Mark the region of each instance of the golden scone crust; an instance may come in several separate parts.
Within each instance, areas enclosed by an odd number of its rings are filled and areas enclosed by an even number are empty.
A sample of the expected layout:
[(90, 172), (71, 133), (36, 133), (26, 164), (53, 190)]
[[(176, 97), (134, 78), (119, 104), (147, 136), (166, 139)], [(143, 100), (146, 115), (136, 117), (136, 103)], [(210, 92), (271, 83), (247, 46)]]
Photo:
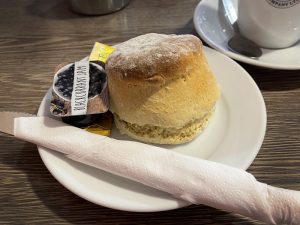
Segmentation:
[[(203, 51), (201, 41), (196, 37), (192, 35), (171, 35), (155, 34), (151, 33), (134, 38), (118, 45), (115, 52), (110, 55), (107, 61), (106, 66), (111, 107), (110, 109), (113, 113), (118, 115), (119, 119), (130, 124), (135, 124), (139, 126), (156, 126), (165, 129), (181, 129), (193, 121), (200, 121), (208, 115), (213, 109), (220, 94), (220, 91), (216, 80), (208, 64)], [(122, 126), (124, 130), (126, 126)]]
[(117, 50), (110, 55), (106, 65), (109, 72), (120, 79), (140, 81), (145, 82), (145, 81), (160, 84), (179, 77), (183, 75), (177, 72), (186, 68), (193, 54), (201, 53), (202, 49), (202, 44), (199, 39), (192, 35), (168, 35), (151, 33), (136, 37), (118, 45), (117, 46)]

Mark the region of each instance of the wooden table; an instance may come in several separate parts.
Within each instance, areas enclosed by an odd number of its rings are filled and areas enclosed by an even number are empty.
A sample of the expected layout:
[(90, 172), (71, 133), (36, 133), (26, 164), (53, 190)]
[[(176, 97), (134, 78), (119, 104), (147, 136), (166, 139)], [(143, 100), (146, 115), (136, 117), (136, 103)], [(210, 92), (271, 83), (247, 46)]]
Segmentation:
[[(117, 43), (138, 35), (150, 32), (183, 34), (188, 33), (196, 34), (193, 27), (192, 19), (193, 11), (198, 2), (197, 0), (167, 0), (163, 1), (155, 0), (132, 0), (127, 8), (114, 14), (96, 17), (87, 17), (78, 15), (71, 12), (66, 1), (60, 0), (39, 1), (35, 0), (0, 0), (0, 85), (0, 110), (20, 111), (35, 113), (46, 91), (51, 86), (53, 71), (56, 65), (62, 62), (78, 60), (89, 53), (95, 41), (112, 44)], [(77, 196), (66, 189), (52, 177), (42, 162), (35, 145), (20, 141), (1, 133), (0, 138), (0, 224), (149, 224), (263, 224), (240, 216), (204, 206), (192, 206), (167, 212), (145, 213), (123, 212), (102, 207), (91, 203)], [(264, 69), (249, 65), (241, 64), (254, 78), (263, 94), (267, 108), (268, 120), (266, 136), (260, 152), (248, 171), (255, 175), (258, 180), (276, 186), (293, 189), (300, 190), (300, 85), (300, 71), (284, 71)]]

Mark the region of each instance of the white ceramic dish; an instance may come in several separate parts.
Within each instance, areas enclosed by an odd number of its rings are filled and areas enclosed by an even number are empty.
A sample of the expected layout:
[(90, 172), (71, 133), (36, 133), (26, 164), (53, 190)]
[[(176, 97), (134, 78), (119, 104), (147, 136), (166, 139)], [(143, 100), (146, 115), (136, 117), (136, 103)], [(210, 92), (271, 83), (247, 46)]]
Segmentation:
[[(233, 51), (229, 48), (227, 43), (234, 33), (233, 27), (228, 21), (226, 17), (225, 12), (222, 1), (216, 0), (202, 0), (197, 6), (195, 10), (193, 19), (195, 28), (201, 39), (205, 41), (208, 45), (232, 58), (242, 62), (262, 67), (277, 69), (296, 70), (300, 69), (300, 40), (298, 43), (291, 47), (283, 49), (262, 49), (263, 53), (261, 57), (257, 58), (253, 58), (245, 56)], [(228, 1), (232, 1), (233, 10), (237, 10), (237, 0), (227, 0)]]
[[(216, 110), (211, 122), (205, 131), (193, 141), (186, 144), (174, 146), (164, 146), (172, 151), (219, 162), (242, 169), (247, 169), (256, 156), (263, 141), (266, 127), (266, 111), (263, 98), (258, 88), (255, 83), (246, 71), (231, 59), (209, 48), (205, 47), (204, 49), (211, 67), (216, 75), (222, 90), (222, 95), (217, 105)], [(174, 209), (188, 205), (188, 203), (174, 198), (168, 194), (153, 189), (137, 183), (67, 159), (64, 155), (53, 151), (38, 147), (40, 155), (46, 166), (56, 179), (68, 189), (78, 195), (87, 200), (107, 207), (121, 210), (142, 212), (159, 211)], [(49, 90), (41, 104), (38, 113), (41, 116), (45, 115), (49, 116), (49, 108), (51, 92)], [(111, 136), (118, 139), (128, 139), (121, 135), (114, 129)]]

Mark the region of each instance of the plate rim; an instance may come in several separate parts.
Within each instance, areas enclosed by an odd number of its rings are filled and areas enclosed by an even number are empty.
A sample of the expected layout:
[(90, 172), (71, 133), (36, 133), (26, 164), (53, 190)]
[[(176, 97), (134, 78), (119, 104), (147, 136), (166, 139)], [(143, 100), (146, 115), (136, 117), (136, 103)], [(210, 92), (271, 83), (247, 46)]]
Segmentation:
[[(194, 11), (193, 16), (193, 21), (194, 27), (197, 33), (201, 38), (203, 40), (211, 47), (216, 50), (226, 55), (231, 58), (239, 61), (244, 63), (265, 68), (283, 70), (300, 70), (300, 64), (291, 66), (271, 63), (251, 58), (232, 51), (231, 50), (222, 48), (217, 45), (206, 36), (202, 30), (197, 22), (197, 17), (199, 13), (199, 11), (202, 6), (207, 4), (208, 0), (201, 0), (197, 5)], [(296, 45), (298, 46), (299, 45), (300, 47), (300, 42)], [(212, 1), (218, 1), (216, 0), (209, 0)]]
[[(119, 210), (135, 212), (151, 212), (166, 211), (184, 207), (192, 204), (190, 203), (179, 200), (172, 202), (172, 204), (168, 204), (160, 205), (151, 206), (136, 208), (138, 207), (119, 204), (113, 201), (109, 201), (106, 197), (102, 198), (100, 203), (99, 198), (94, 199), (89, 193), (83, 193), (80, 188), (69, 184), (69, 183), (64, 181), (64, 175), (61, 174), (65, 172), (57, 171), (55, 168), (51, 167), (51, 162), (47, 161), (47, 153), (44, 152), (52, 151), (41, 147), (37, 146), (40, 156), (42, 160), (46, 167), (56, 180), (62, 185), (70, 191), (82, 198), (95, 204), (114, 209)], [(252, 152), (251, 156), (246, 163), (243, 163), (244, 167), (237, 167), (244, 170), (245, 170), (249, 167), (256, 157), (259, 151), (264, 139), (266, 130), (267, 119), (267, 115), (265, 103), (262, 95), (257, 85), (253, 79), (247, 71), (237, 63), (228, 57), (220, 53), (213, 49), (204, 46), (204, 51), (210, 51), (213, 53), (218, 55), (231, 64), (238, 67), (245, 73), (241, 76), (246, 76), (248, 81), (252, 84), (251, 86), (255, 88), (259, 98), (262, 108), (262, 113), (260, 113), (263, 121), (262, 128), (259, 135), (260, 139), (256, 141), (255, 147)], [(43, 102), (47, 101), (47, 93), (43, 98), (41, 103), (37, 115), (41, 116), (42, 107)]]
[(239, 64), (229, 57), (213, 49), (205, 46), (203, 47), (207, 50), (205, 51), (211, 51), (220, 55), (224, 59), (238, 67), (241, 71), (243, 71), (246, 78), (252, 85), (252, 87), (256, 89), (257, 93), (260, 95), (256, 97), (260, 100), (260, 105), (262, 106), (260, 114), (262, 117), (263, 125), (264, 123), (263, 129), (260, 130), (260, 135), (259, 133), (260, 138), (261, 139), (257, 140), (255, 148), (256, 150), (252, 156), (252, 158), (248, 160), (249, 161), (242, 164), (245, 166), (241, 166), (240, 169), (247, 170), (255, 159), (263, 143), (265, 137), (267, 126), (267, 111), (264, 99), (262, 94), (258, 86), (254, 80), (248, 72)]

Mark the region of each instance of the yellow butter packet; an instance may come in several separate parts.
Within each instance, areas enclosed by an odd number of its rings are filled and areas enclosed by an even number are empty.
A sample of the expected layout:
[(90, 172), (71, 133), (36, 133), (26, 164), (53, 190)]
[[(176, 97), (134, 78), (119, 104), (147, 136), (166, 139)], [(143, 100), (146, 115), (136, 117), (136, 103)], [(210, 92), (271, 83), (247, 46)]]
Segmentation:
[(111, 129), (105, 128), (97, 124), (93, 124), (95, 125), (91, 125), (83, 129), (85, 130), (92, 133), (104, 136), (110, 136), (111, 132)]
[(96, 42), (89, 57), (89, 61), (99, 61), (105, 63), (108, 57), (115, 49), (114, 47), (97, 42)]
[(112, 128), (113, 122), (113, 117), (112, 113), (108, 111), (109, 112), (98, 114), (85, 115), (62, 117), (62, 121), (67, 124), (80, 128), (92, 133), (104, 136), (110, 136)]
[(83, 128), (85, 130), (92, 133), (97, 134), (104, 136), (110, 136), (112, 128), (113, 121), (113, 117), (112, 113), (108, 112), (107, 113), (101, 114), (99, 115), (97, 120), (95, 120), (92, 124), (88, 126)]

